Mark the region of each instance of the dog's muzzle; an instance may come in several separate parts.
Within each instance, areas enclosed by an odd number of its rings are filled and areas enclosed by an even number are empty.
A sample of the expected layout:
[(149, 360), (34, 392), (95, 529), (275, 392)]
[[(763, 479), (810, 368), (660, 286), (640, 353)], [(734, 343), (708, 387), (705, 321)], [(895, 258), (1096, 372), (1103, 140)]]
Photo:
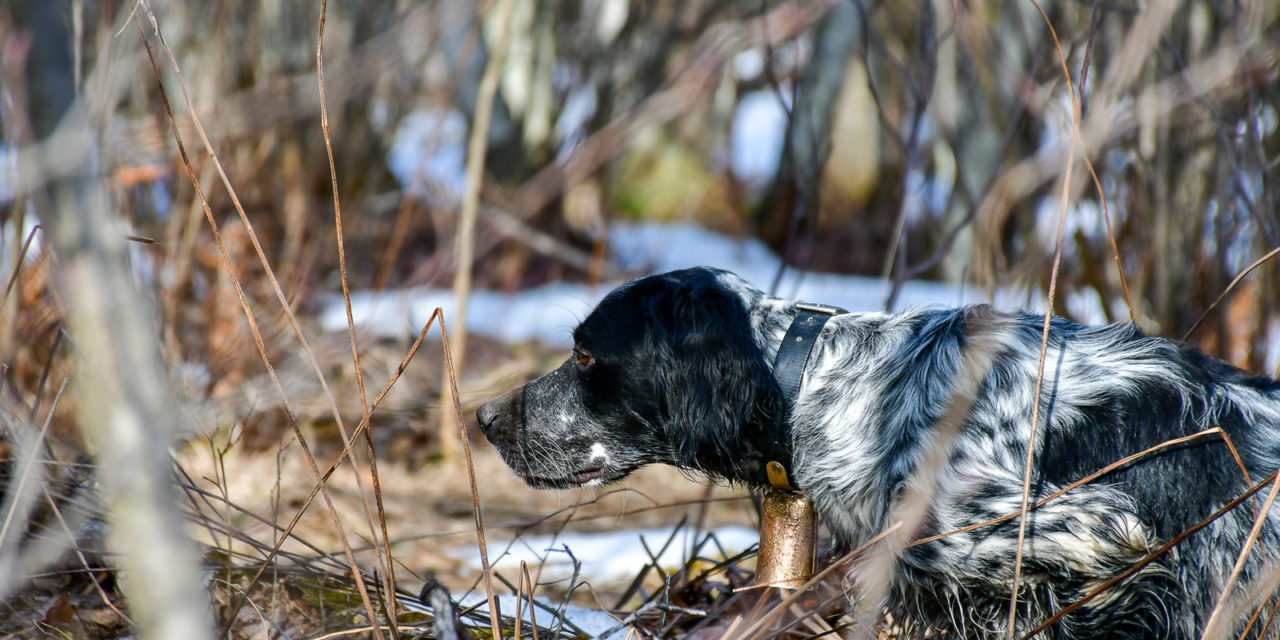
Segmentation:
[(519, 444), (517, 439), (523, 408), (524, 387), (520, 386), (499, 397), (480, 406), (477, 411), (477, 419), (479, 426), (486, 437), (496, 448), (502, 449)]

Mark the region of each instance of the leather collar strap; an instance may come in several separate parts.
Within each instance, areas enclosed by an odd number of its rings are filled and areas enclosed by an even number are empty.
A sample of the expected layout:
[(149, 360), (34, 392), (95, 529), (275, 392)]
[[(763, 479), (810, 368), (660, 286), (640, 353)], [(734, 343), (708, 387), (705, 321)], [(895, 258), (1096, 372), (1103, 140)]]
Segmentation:
[(775, 488), (793, 490), (788, 477), (792, 464), (789, 414), (799, 392), (806, 366), (818, 336), (830, 317), (848, 312), (842, 308), (798, 302), (794, 305), (797, 313), (786, 333), (776, 357), (773, 372), (781, 390), (785, 408), (774, 433), (775, 440), (766, 455), (768, 481)]

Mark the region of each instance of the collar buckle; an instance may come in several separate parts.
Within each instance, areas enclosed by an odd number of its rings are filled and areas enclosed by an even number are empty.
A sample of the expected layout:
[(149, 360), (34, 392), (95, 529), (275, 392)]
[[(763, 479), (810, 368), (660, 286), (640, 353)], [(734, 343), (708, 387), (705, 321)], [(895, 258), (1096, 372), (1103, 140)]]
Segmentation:
[(812, 303), (802, 302), (796, 302), (794, 306), (798, 310), (811, 312), (829, 316), (833, 316), (848, 313), (845, 309), (837, 307)]

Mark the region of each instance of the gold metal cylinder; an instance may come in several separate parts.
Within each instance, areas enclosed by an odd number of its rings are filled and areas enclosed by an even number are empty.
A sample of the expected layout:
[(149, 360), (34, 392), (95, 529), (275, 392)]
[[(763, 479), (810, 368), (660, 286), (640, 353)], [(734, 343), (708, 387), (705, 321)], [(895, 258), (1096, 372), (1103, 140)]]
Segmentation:
[(811, 502), (799, 493), (775, 489), (771, 489), (764, 496), (762, 514), (759, 549), (757, 557), (755, 583), (757, 587), (767, 586), (794, 589), (802, 587), (812, 575), (814, 567), (816, 522)]

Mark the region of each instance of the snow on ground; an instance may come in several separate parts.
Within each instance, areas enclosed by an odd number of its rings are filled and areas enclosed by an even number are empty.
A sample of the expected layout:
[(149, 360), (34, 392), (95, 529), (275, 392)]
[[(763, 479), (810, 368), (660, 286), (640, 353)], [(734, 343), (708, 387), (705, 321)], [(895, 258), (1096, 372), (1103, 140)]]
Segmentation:
[[(630, 273), (651, 274), (702, 265), (731, 270), (764, 291), (770, 290), (781, 261), (762, 241), (754, 238), (735, 238), (707, 230), (693, 223), (648, 223), (614, 224), (609, 233), (610, 250), (617, 265)], [(467, 319), (468, 331), (513, 344), (533, 340), (557, 347), (571, 346), (571, 331), (619, 281), (593, 285), (557, 282), (517, 292), (471, 291)], [(352, 294), (353, 314), (359, 328), (374, 335), (397, 338), (414, 338), (437, 306), (444, 310), (446, 321), (456, 316), (452, 292), (445, 288), (420, 287), (380, 292), (357, 292)], [(883, 279), (861, 276), (807, 272), (788, 267), (779, 281), (775, 296), (837, 306), (856, 312), (881, 311), (891, 286)], [(900, 292), (894, 309), (953, 306), (986, 302), (1001, 310), (1027, 309), (1036, 314), (1043, 313), (1045, 299), (1041, 293), (999, 289), (993, 299), (979, 288), (927, 281), (907, 281)], [(1103, 302), (1094, 290), (1067, 293), (1064, 303), (1074, 318), (1087, 323), (1104, 323)], [(334, 331), (346, 330), (346, 314), (340, 297), (335, 296), (326, 302), (320, 314), (323, 329)], [(1271, 325), (1265, 363), (1266, 371), (1275, 372), (1280, 365), (1280, 320)], [(1125, 317), (1124, 307), (1113, 307), (1116, 317)]]
[[(570, 344), (571, 331), (608, 289), (567, 283), (554, 283), (514, 293), (475, 290), (470, 293), (468, 308), (468, 332), (511, 343), (539, 340), (559, 347)], [(453, 293), (448, 289), (416, 287), (384, 292), (352, 292), (351, 299), (353, 316), (359, 329), (380, 336), (398, 338), (415, 337), (437, 307), (443, 309), (446, 325), (456, 316)], [(342, 299), (336, 295), (321, 309), (320, 320), (326, 330), (337, 331), (346, 329), (346, 317)], [(438, 335), (438, 330), (433, 328), (432, 335)]]
[(433, 189), (443, 189), (455, 196), (462, 193), (465, 185), (465, 153), (468, 130), (466, 118), (455, 109), (422, 109), (409, 114), (398, 125), (386, 160), (390, 171), (405, 189), (419, 195), (427, 194), (429, 184)]
[[(587, 637), (603, 640), (621, 640), (628, 637), (628, 629), (620, 626), (620, 621), (605, 611), (589, 609), (565, 603), (558, 603), (539, 596), (534, 597), (538, 610), (531, 614), (527, 599), (517, 603), (516, 595), (499, 593), (496, 597), (498, 610), (502, 616), (514, 618), (518, 607), (524, 624), (531, 624), (536, 620), (541, 628), (558, 628), (557, 619), (563, 619)], [(475, 609), (470, 616), (462, 618), (462, 625), (487, 629), (488, 609), (487, 597), (482, 593), (467, 593), (453, 599), (460, 610)], [(413, 599), (406, 598), (398, 601), (400, 605), (410, 610), (425, 614), (436, 615), (430, 607)], [(474, 620), (485, 620), (484, 624), (476, 624)]]
[[(525, 561), (541, 585), (556, 581), (563, 588), (574, 575), (574, 561), (578, 564), (577, 581), (595, 584), (630, 582), (651, 560), (646, 548), (655, 554), (662, 569), (673, 570), (683, 566), (686, 557), (698, 542), (706, 542), (697, 547), (701, 557), (717, 560), (743, 552), (758, 541), (758, 532), (741, 526), (727, 526), (709, 532), (714, 541), (706, 541), (706, 531), (696, 539), (689, 529), (658, 528), (597, 533), (564, 533), (554, 536), (526, 536), (507, 542), (489, 542), (489, 549), (492, 568), (513, 580), (518, 574), (520, 563)], [(550, 608), (562, 610), (568, 620), (592, 637), (624, 638), (626, 629), (618, 629), (618, 620), (604, 612), (566, 605), (536, 598)], [(480, 571), (480, 558), (474, 547), (468, 546), (450, 551), (451, 555), (475, 571)], [(457, 604), (464, 607), (479, 605), (485, 611), (485, 595), (471, 592), (460, 597)], [(514, 615), (516, 610), (515, 596), (499, 595), (499, 609), (505, 615)], [(540, 611), (535, 614), (544, 626), (552, 616)], [(527, 623), (530, 619), (526, 610), (522, 617)]]
[[(733, 271), (762, 290), (768, 290), (779, 269), (781, 259), (757, 238), (738, 239), (711, 232), (691, 223), (644, 223), (610, 229), (611, 247), (621, 268), (656, 273), (702, 265), (712, 266)], [(890, 288), (885, 280), (871, 277), (809, 272), (787, 268), (774, 294), (781, 297), (838, 306), (851, 311), (881, 311)], [(899, 298), (898, 308), (954, 305), (988, 301), (987, 296), (977, 289), (924, 281), (906, 282)], [(995, 302), (1006, 309), (1017, 305), (1017, 296), (1000, 295)]]
[(0, 143), (0, 204), (6, 204), (13, 201), (17, 192), (18, 175), (17, 166), (18, 154), (17, 150), (6, 144)]
[[(622, 640), (628, 637), (628, 628), (620, 626), (620, 620), (601, 610), (588, 609), (565, 603), (558, 603), (535, 595), (535, 601), (540, 605), (537, 611), (530, 615), (528, 601), (520, 602), (521, 618), (525, 624), (531, 624), (535, 618), (541, 628), (556, 628), (556, 616), (551, 613), (556, 612), (588, 637), (600, 640)], [(476, 594), (472, 593), (457, 599), (456, 604), (463, 609), (475, 607), (477, 616), (487, 616), (488, 609), (486, 596), (482, 593)], [(498, 609), (503, 616), (509, 616), (514, 618), (518, 604), (515, 596), (510, 594), (502, 594), (497, 596)]]
[[(581, 580), (599, 584), (631, 581), (650, 561), (646, 547), (656, 555), (662, 568), (673, 570), (683, 566), (685, 558), (697, 542), (703, 542), (705, 531), (696, 541), (690, 529), (675, 530), (668, 528), (633, 529), (599, 533), (563, 533), (557, 536), (524, 536), (508, 542), (489, 542), (491, 566), (509, 576), (517, 575), (520, 563), (525, 562), (530, 568), (541, 567), (540, 578), (541, 583), (558, 582), (564, 583), (572, 577), (576, 559)], [(701, 556), (717, 560), (740, 553), (756, 543), (759, 538), (758, 532), (743, 526), (726, 526), (709, 532), (715, 538), (699, 547)], [(475, 548), (468, 546), (453, 550), (451, 554), (474, 570), (480, 571), (480, 560)]]
[(735, 177), (758, 194), (776, 176), (785, 140), (788, 115), (780, 94), (772, 90), (749, 92), (742, 96), (735, 108), (729, 147), (729, 165)]
[[(639, 223), (614, 225), (609, 232), (611, 251), (620, 267), (633, 272), (656, 273), (702, 265), (712, 266), (735, 272), (762, 290), (769, 290), (779, 268), (780, 260), (760, 239), (735, 238), (712, 232), (691, 223)], [(471, 291), (467, 315), (468, 331), (514, 344), (535, 339), (557, 347), (571, 344), (571, 331), (602, 297), (620, 283), (612, 282), (593, 287), (584, 284), (554, 283), (518, 292)], [(360, 329), (382, 337), (415, 337), (437, 306), (443, 309), (447, 320), (456, 316), (452, 292), (446, 288), (419, 287), (381, 292), (356, 292), (351, 295), (354, 318)], [(788, 268), (778, 285), (777, 296), (843, 307), (851, 311), (881, 311), (890, 286), (878, 278), (808, 272)], [(907, 281), (898, 299), (898, 308), (960, 305), (988, 301), (1003, 309), (1016, 308), (1027, 299), (1024, 294), (998, 293), (994, 302), (978, 289), (925, 281)], [(325, 330), (346, 330), (346, 316), (341, 299), (335, 296), (326, 303), (319, 317)], [(1101, 312), (1084, 303), (1086, 319), (1101, 320)], [(1038, 306), (1040, 298), (1032, 296), (1031, 303)]]

